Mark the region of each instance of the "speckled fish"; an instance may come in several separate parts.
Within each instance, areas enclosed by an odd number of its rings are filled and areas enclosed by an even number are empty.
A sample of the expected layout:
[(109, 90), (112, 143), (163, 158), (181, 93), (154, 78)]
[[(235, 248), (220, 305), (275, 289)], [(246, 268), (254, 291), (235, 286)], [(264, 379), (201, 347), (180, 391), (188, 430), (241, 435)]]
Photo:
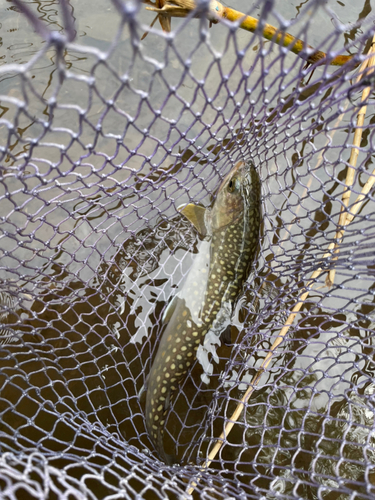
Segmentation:
[(240, 292), (258, 248), (261, 216), (260, 197), (260, 181), (254, 166), (240, 161), (226, 177), (219, 188), (212, 209), (206, 209), (190, 204), (180, 210), (205, 238), (182, 290), (175, 297), (168, 308), (169, 320), (161, 339), (159, 347), (148, 378), (146, 405), (146, 423), (150, 437), (162, 459), (169, 464), (177, 461), (176, 457), (168, 455), (164, 449), (164, 426), (173, 396), (181, 380), (194, 362), (199, 345), (204, 343), (204, 339), (209, 330), (219, 330), (224, 318), (230, 314), (234, 303)]

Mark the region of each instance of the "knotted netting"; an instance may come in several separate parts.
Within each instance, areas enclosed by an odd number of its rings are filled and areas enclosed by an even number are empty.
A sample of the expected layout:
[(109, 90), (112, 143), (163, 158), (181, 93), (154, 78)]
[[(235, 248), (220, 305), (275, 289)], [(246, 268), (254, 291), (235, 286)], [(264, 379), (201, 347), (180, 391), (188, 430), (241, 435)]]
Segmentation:
[[(369, 2), (346, 8), (340, 3), (311, 0), (305, 4), (264, 1), (251, 5), (242, 1), (233, 6), (261, 21), (255, 33), (239, 29), (239, 24), (222, 18), (209, 30), (210, 5), (198, 1), (198, 11), (172, 20), (172, 32), (164, 33), (156, 24), (149, 30), (150, 15), (139, 2), (92, 3), (87, 1), (65, 3), (62, 17), (57, 2), (41, 0), (28, 4), (30, 12), (9, 3), (2, 5), (2, 65), (0, 69), (0, 277), (1, 281), (0, 412), (0, 498), (24, 499), (143, 498), (245, 498), (362, 499), (374, 497), (375, 467), (374, 414), (374, 322), (375, 218), (372, 186), (375, 121), (371, 51), (374, 23)], [(223, 177), (239, 160), (250, 161), (257, 168), (262, 184), (262, 226), (257, 257), (230, 319), (230, 342), (219, 341), (207, 348), (205, 376), (197, 365), (182, 382), (169, 413), (165, 428), (177, 451), (181, 464), (167, 465), (159, 458), (146, 429), (143, 392), (164, 326), (163, 312), (186, 277), (203, 240), (177, 208), (189, 202), (208, 207)], [(274, 40), (287, 32), (303, 42), (298, 54)], [(263, 37), (265, 22), (277, 27), (273, 42)], [(342, 66), (330, 64), (339, 55), (350, 56)], [(317, 49), (327, 56), (316, 63), (310, 59)]]

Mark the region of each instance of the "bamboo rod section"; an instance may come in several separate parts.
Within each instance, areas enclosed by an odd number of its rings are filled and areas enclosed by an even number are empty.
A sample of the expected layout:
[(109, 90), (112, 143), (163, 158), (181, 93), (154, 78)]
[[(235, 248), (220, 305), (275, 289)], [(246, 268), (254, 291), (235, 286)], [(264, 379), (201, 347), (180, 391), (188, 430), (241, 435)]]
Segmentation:
[[(311, 55), (305, 59), (307, 63), (312, 64), (320, 61), (322, 62), (326, 62), (327, 56), (323, 51), (315, 50), (311, 46), (296, 38), (290, 34), (282, 31), (269, 24), (265, 23), (262, 34), (264, 38), (277, 44), (287, 48), (295, 54), (300, 56), (307, 48), (313, 51)], [(258, 27), (259, 21), (251, 16), (246, 16), (242, 13), (228, 7), (223, 7), (223, 18), (233, 22), (237, 22), (241, 20), (240, 28), (254, 33)], [(353, 56), (340, 55), (330, 60), (330, 65), (341, 66), (347, 63)]]
[[(303, 58), (309, 64), (329, 62), (330, 65), (338, 66), (342, 66), (352, 59), (352, 56), (344, 55), (340, 55), (328, 60), (326, 53), (317, 50), (290, 34), (280, 30), (269, 24), (265, 23), (262, 34), (264, 38), (289, 49), (292, 52)], [(185, 17), (194, 10), (196, 6), (194, 0), (155, 0), (155, 3), (150, 0), (143, 0), (143, 2), (149, 6), (145, 8), (158, 14), (151, 24), (151, 28), (158, 18), (164, 31), (170, 32), (170, 21), (171, 17)], [(258, 29), (259, 24), (259, 20), (226, 6), (215, 0), (211, 0), (209, 12), (208, 11), (207, 16), (211, 23), (217, 23), (221, 18), (233, 22), (239, 22), (240, 28), (253, 33)], [(306, 49), (314, 52), (308, 56), (306, 54)], [(146, 37), (148, 32), (145, 32), (142, 39)]]
[[(345, 183), (346, 187), (342, 196), (342, 205), (338, 224), (339, 228), (336, 233), (336, 243), (335, 245), (336, 253), (338, 253), (338, 247), (344, 235), (344, 228), (346, 224), (346, 220), (349, 215), (347, 208), (349, 204), (351, 192), (351, 188), (354, 182), (355, 172), (363, 130), (364, 121), (367, 110), (367, 105), (360, 107), (357, 117), (356, 128), (354, 134), (354, 138), (349, 161)], [(368, 54), (374, 54), (363, 62), (360, 68), (360, 74), (355, 82), (357, 83), (363, 78), (364, 74), (366, 77), (374, 72), (375, 65), (375, 34)], [(335, 270), (333, 269), (329, 271), (326, 282), (327, 286), (332, 286), (335, 278)], [(371, 90), (370, 85), (363, 90), (361, 98), (361, 103), (367, 100)], [(368, 72), (364, 73), (367, 68), (368, 68)]]

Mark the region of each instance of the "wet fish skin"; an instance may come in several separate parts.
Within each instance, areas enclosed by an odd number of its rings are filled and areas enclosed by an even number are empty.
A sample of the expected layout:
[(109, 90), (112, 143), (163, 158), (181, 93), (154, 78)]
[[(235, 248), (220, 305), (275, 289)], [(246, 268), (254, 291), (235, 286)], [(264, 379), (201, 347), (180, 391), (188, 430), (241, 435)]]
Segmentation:
[(148, 378), (146, 405), (146, 424), (150, 437), (162, 459), (169, 464), (176, 462), (177, 458), (166, 454), (164, 447), (164, 426), (171, 401), (179, 383), (194, 362), (199, 345), (203, 344), (205, 335), (211, 328), (219, 326), (221, 319), (233, 305), (241, 290), (257, 251), (261, 218), (261, 210), (260, 199), (261, 193), (259, 177), (253, 165), (239, 161), (224, 180), (218, 190), (214, 204), (211, 210), (189, 205), (182, 210), (202, 234), (206, 234), (211, 238), (203, 242), (199, 252), (181, 292), (173, 299), (170, 319), (162, 336), (159, 347)]

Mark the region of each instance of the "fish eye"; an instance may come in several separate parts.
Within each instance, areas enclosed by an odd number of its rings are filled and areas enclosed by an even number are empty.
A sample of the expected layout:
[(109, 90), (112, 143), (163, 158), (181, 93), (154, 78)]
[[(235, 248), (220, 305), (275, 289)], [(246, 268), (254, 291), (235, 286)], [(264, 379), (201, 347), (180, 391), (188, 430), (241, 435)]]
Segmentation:
[(233, 177), (228, 184), (228, 186), (227, 188), (230, 193), (235, 192), (233, 191), (238, 190), (239, 186), (239, 183), (237, 178), (235, 177)]

